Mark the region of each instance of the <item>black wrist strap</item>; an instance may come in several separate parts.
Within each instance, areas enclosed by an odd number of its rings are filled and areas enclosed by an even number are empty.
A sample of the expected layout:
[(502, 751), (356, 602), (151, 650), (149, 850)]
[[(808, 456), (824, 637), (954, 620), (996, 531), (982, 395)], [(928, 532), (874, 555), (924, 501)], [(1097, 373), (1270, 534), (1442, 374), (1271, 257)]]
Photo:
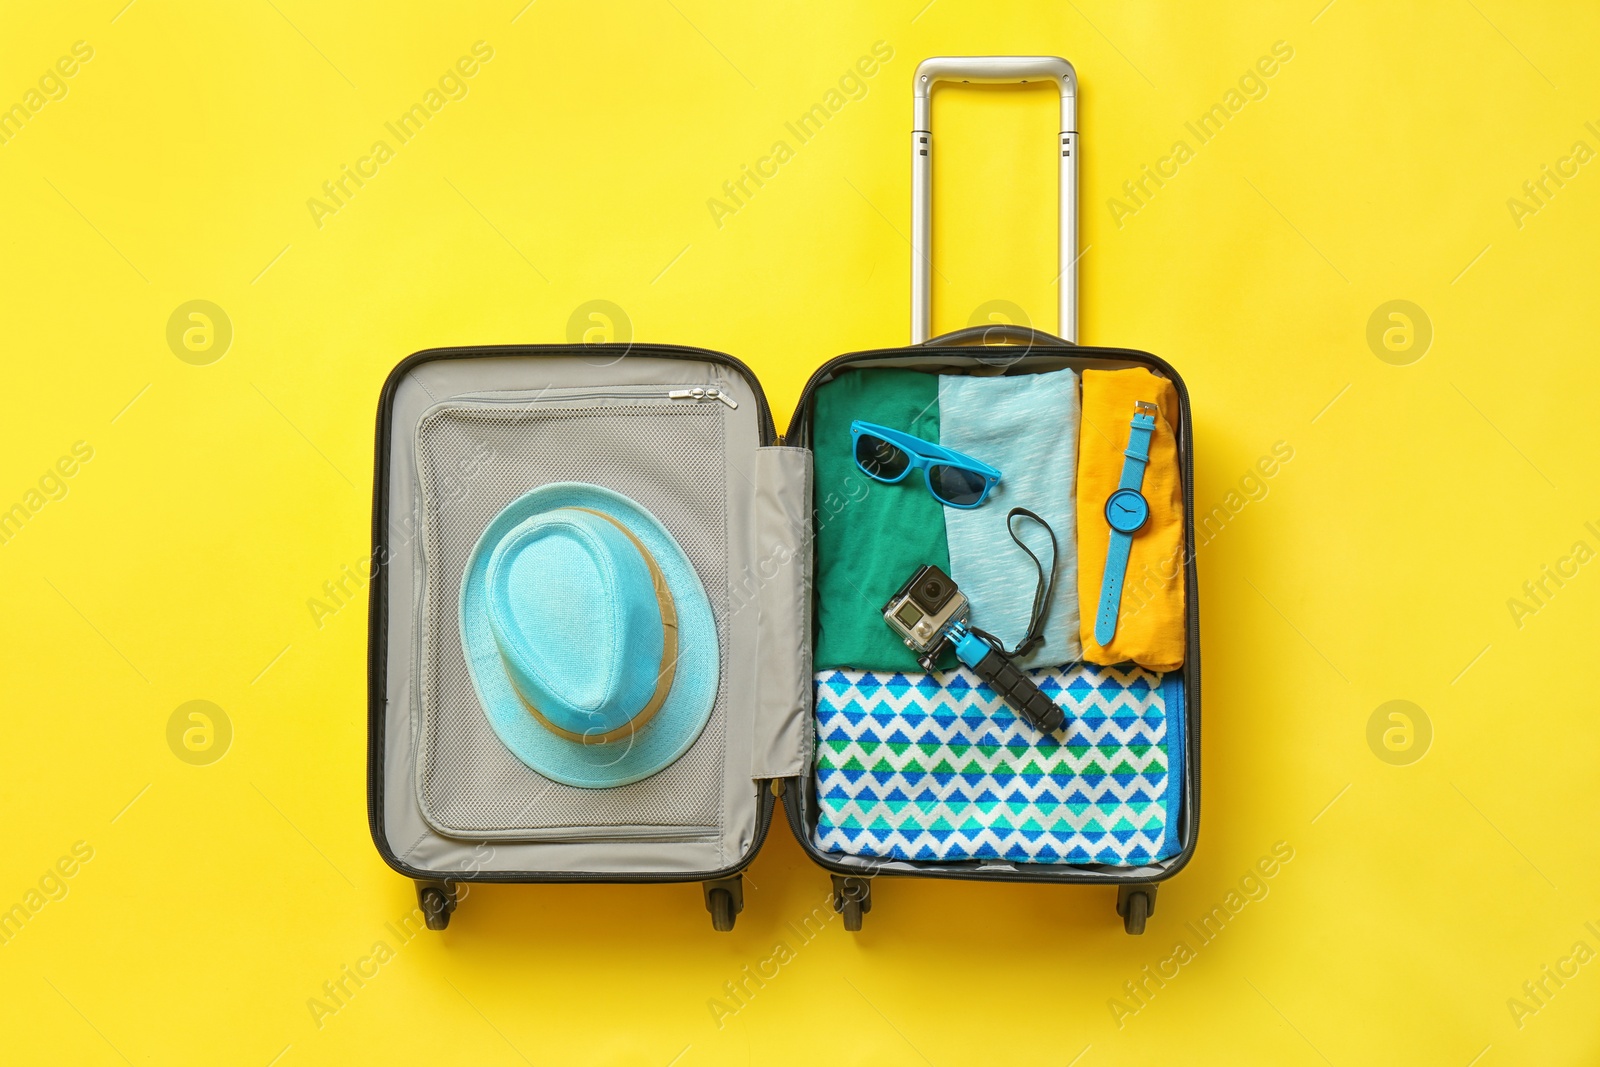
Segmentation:
[[(1016, 506), (1007, 515), (1007, 527), (1012, 539), (1029, 557), (1035, 565), (1038, 575), (1028, 631), (1013, 650), (1006, 650), (1004, 644), (991, 634), (973, 627), (973, 631), (1007, 656), (1018, 657), (1026, 655), (1044, 641), (1043, 630), (1047, 618), (1056, 580), (1059, 551), (1054, 532), (1047, 522), (1030, 510)], [(1013, 524), (1018, 515), (1030, 518), (1044, 528), (1051, 541), (1051, 563), (1048, 574), (1039, 558), (1019, 537)]]

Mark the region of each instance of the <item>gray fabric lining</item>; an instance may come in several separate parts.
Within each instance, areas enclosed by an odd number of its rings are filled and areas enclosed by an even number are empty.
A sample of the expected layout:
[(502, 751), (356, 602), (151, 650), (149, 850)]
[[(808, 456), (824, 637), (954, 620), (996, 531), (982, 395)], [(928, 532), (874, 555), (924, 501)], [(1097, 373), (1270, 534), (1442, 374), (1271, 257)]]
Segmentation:
[[(437, 873), (498, 871), (563, 874), (687, 875), (724, 869), (749, 850), (757, 830), (758, 794), (750, 775), (757, 691), (759, 642), (755, 627), (727, 626), (730, 608), (726, 575), (750, 568), (755, 552), (757, 459), (760, 434), (757, 398), (734, 371), (711, 363), (630, 356), (623, 362), (572, 357), (494, 357), (442, 360), (420, 364), (398, 384), (391, 407), (386, 705), (383, 762), (383, 829), (392, 853), (410, 866)], [(419, 802), (418, 771), (441, 765), (420, 755), (427, 741), (419, 641), (426, 640), (427, 531), (417, 440), (426, 417), (462, 407), (516, 406), (535, 396), (552, 401), (556, 390), (624, 391), (655, 386), (714, 387), (734, 397), (737, 409), (712, 401), (684, 405), (721, 424), (718, 466), (725, 549), (719, 572), (708, 576), (705, 563), (690, 551), (722, 626), (722, 680), (713, 719), (722, 724), (713, 759), (695, 765), (689, 798), (664, 798), (659, 807), (634, 802), (633, 813), (650, 810), (641, 827), (626, 801), (592, 819), (569, 800), (560, 814), (536, 800), (527, 819), (494, 818), (469, 804), (473, 787), (490, 794), (505, 788), (506, 781), (456, 772), (450, 826), (465, 812), (478, 818), (475, 840), (430, 825)], [(461, 441), (453, 448), (463, 465), (442, 464), (430, 476), (435, 496), (455, 509), (482, 489), (500, 460)], [(644, 439), (630, 439), (613, 452), (593, 457), (583, 479), (614, 486), (653, 508), (679, 539), (697, 536), (661, 512), (673, 506), (615, 482), (652, 446)], [(529, 474), (528, 486), (556, 479), (552, 468)], [(662, 461), (683, 462), (683, 455), (663, 442)], [(522, 789), (539, 777), (506, 754), (528, 777), (512, 784)], [(709, 493), (688, 495), (704, 510), (713, 507)], [(608, 397), (603, 403), (626, 407), (639, 401)], [(583, 406), (591, 401), (554, 401), (554, 408)], [(531, 839), (558, 826), (558, 840)], [(543, 461), (524, 454), (517, 463)]]
[[(604, 398), (584, 389), (513, 393), (441, 403), (424, 415), (416, 431), (425, 573), (420, 675), (423, 729), (416, 784), (425, 820), (440, 833), (469, 838), (555, 839), (714, 836), (720, 802), (726, 702), (721, 699), (690, 751), (659, 773), (632, 785), (606, 789), (573, 788), (541, 777), (516, 758), (496, 737), (479, 705), (466, 667), (458, 627), (460, 585), (466, 563), (483, 528), (511, 501), (538, 485), (561, 480), (600, 483), (642, 504), (662, 521), (692, 561), (712, 601), (721, 647), (727, 638), (726, 493), (720, 404), (666, 399), (654, 391), (612, 390)], [(633, 455), (626, 464), (614, 463), (619, 441)]]
[(736, 575), (734, 582), (735, 621), (754, 610), (759, 616), (760, 658), (763, 674), (759, 695), (751, 772), (753, 778), (779, 778), (801, 774), (809, 764), (813, 691), (811, 672), (812, 460), (810, 450), (782, 447), (759, 449), (756, 460), (758, 486), (755, 565), (750, 573)]

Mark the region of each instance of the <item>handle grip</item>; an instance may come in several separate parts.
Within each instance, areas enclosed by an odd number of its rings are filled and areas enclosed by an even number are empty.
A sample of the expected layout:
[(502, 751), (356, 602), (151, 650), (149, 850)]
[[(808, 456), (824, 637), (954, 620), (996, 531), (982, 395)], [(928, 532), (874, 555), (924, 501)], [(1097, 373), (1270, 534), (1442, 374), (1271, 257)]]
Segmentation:
[(1005, 656), (998, 651), (992, 650), (971, 668), (981, 678), (988, 683), (1004, 701), (1042, 732), (1050, 733), (1060, 729), (1065, 719), (1063, 711)]
[(1062, 128), (1076, 131), (1076, 81), (1074, 67), (1064, 58), (1049, 56), (963, 56), (959, 57), (931, 57), (919, 64), (914, 85), (914, 116), (916, 129), (926, 131), (931, 129), (929, 101), (933, 87), (942, 82), (973, 82), (983, 84), (1005, 84), (1052, 80), (1059, 84), (1062, 98)]
[(1059, 151), (1058, 295), (1059, 335), (1073, 341), (1077, 335), (1078, 155), (1077, 104), (1078, 84), (1073, 66), (1064, 58), (1047, 56), (994, 56), (986, 57), (933, 57), (918, 65), (914, 83), (913, 177), (912, 198), (912, 344), (924, 343), (931, 329), (932, 226), (931, 205), (932, 158), (931, 101), (933, 87), (942, 82), (1010, 83), (1050, 80), (1059, 86), (1061, 104)]

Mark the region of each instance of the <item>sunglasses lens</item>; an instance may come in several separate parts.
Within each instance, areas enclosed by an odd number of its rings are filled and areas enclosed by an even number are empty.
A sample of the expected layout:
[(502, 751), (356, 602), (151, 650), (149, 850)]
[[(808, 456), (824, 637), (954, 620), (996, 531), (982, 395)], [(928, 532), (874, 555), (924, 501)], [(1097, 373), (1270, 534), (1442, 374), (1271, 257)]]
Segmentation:
[(879, 438), (863, 433), (857, 438), (855, 456), (857, 462), (864, 471), (874, 478), (888, 481), (896, 479), (904, 474), (909, 464), (909, 458), (901, 449)]
[(981, 474), (949, 465), (935, 465), (930, 468), (929, 475), (935, 495), (948, 503), (960, 506), (969, 506), (977, 504), (982, 499), (985, 487), (985, 480)]

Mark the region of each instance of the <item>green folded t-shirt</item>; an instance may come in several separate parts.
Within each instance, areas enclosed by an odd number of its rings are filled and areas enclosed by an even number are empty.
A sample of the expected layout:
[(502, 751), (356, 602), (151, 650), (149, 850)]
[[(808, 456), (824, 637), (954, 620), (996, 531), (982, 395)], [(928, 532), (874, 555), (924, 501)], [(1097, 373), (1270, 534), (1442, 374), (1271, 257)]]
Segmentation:
[(849, 372), (818, 389), (815, 398), (813, 436), (816, 582), (817, 586), (815, 669), (846, 667), (871, 670), (920, 670), (916, 657), (882, 619), (882, 607), (919, 566), (933, 563), (949, 574), (950, 565), (943, 507), (928, 492), (922, 472), (913, 470), (900, 484), (883, 484), (868, 477), (854, 464), (850, 427), (853, 420), (872, 422), (933, 442), (939, 441), (938, 376), (902, 369), (872, 369)]

